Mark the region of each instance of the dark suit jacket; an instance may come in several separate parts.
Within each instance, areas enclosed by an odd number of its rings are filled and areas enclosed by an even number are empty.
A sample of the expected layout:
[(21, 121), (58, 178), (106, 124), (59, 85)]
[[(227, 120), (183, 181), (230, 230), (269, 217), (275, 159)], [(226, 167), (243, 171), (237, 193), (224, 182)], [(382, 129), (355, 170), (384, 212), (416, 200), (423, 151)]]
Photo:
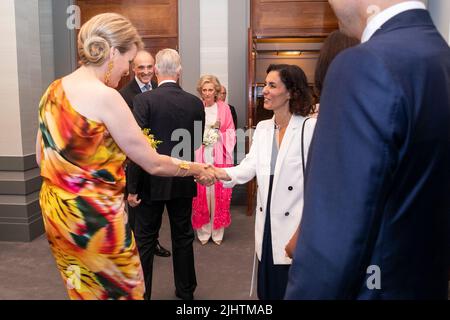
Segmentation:
[[(119, 91), (122, 96), (132, 111), (133, 105), (133, 100), (135, 96), (142, 93), (142, 92), (135, 78), (133, 76), (133, 79), (124, 87)], [(152, 89), (156, 89), (158, 86), (156, 82), (152, 80), (151, 82), (152, 88)]]
[[(201, 146), (205, 119), (204, 107), (202, 102), (199, 98), (184, 91), (176, 83), (165, 83), (156, 89), (136, 96), (133, 101), (135, 118), (141, 128), (149, 128), (156, 139), (163, 142), (157, 148), (158, 153), (175, 157), (194, 162), (194, 151)], [(146, 202), (192, 197), (196, 196), (196, 185), (192, 177), (180, 178), (172, 178), (151, 176), (134, 164), (130, 164), (128, 187), (129, 193), (139, 194), (139, 198)], [(180, 134), (186, 133), (189, 137), (180, 138), (175, 130), (179, 130)], [(180, 153), (178, 152), (181, 145), (185, 149)], [(173, 132), (176, 141), (171, 141)], [(177, 154), (171, 154), (174, 149)]]
[(397, 15), (385, 23), (368, 42), (347, 50), (340, 54), (332, 64), (326, 78), (317, 125), (310, 151), (306, 179), (304, 210), (299, 238), (290, 272), (286, 299), (447, 299), (448, 294), (450, 185), (450, 49), (433, 24), (428, 12), (424, 10), (410, 10)]
[[(228, 104), (232, 116), (235, 129), (236, 131), (237, 127), (237, 114), (234, 106)], [(233, 154), (233, 163), (237, 164), (237, 142), (234, 147)]]
[(229, 104), (228, 105), (230, 108), (231, 113), (233, 120), (233, 124), (234, 122), (235, 129), (237, 129), (237, 114), (234, 106), (233, 106)]

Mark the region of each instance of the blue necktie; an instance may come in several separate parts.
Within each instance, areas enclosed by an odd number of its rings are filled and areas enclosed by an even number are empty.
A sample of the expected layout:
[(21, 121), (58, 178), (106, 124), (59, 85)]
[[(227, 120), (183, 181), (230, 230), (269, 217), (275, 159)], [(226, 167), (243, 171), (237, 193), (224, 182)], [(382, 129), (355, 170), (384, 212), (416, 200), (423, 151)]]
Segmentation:
[(145, 92), (150, 91), (150, 85), (148, 84), (144, 85), (142, 88), (142, 92)]

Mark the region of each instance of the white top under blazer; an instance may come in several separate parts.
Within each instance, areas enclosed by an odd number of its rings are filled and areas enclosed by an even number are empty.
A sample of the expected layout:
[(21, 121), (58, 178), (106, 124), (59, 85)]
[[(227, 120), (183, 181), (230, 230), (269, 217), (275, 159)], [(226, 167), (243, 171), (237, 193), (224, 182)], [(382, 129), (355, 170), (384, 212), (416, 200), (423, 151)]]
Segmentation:
[[(300, 223), (303, 207), (303, 180), (301, 146), (301, 137), (302, 125), (306, 118), (302, 116), (292, 115), (278, 153), (274, 175), (271, 206), (271, 233), (274, 264), (291, 264), (292, 260), (286, 256), (285, 247)], [(261, 256), (268, 192), (270, 177), (272, 145), (275, 127), (274, 118), (258, 123), (253, 136), (250, 151), (238, 166), (224, 169), (232, 180), (224, 183), (224, 187), (230, 188), (237, 184), (245, 184), (256, 176), (258, 185), (255, 230), (255, 249), (258, 258), (261, 262)], [(317, 119), (312, 118), (305, 123), (304, 140), (305, 162)]]

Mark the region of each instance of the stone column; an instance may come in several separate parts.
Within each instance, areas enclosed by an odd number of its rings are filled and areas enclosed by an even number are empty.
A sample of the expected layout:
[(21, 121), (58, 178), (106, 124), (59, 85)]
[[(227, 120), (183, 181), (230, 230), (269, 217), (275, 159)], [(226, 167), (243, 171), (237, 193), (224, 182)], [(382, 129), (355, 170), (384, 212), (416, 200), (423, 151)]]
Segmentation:
[(181, 57), (182, 71), (180, 82), (181, 85), (184, 90), (194, 95), (198, 95), (196, 88), (197, 82), (200, 76), (200, 0), (178, 0), (179, 16), (179, 52)]
[(40, 173), (35, 160), (35, 142), (38, 123), (38, 106), (40, 98), (50, 82), (54, 80), (53, 43), (53, 31), (51, 15), (51, 0), (2, 0), (0, 4), (0, 32), (3, 36), (0, 46), (0, 68), (2, 75), (0, 82), (0, 95), (2, 99), (2, 105), (0, 109), (0, 241), (31, 241), (44, 232), (43, 224), (38, 199), (41, 182)]

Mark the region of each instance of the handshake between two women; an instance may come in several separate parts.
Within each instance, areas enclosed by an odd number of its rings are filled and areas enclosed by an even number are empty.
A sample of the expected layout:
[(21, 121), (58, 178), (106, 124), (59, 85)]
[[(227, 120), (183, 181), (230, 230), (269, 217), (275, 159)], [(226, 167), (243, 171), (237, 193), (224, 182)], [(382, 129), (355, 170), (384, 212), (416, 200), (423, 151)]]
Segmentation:
[(214, 167), (215, 166), (209, 164), (205, 164), (201, 173), (200, 174), (195, 176), (195, 181), (205, 186), (210, 186), (217, 182), (219, 180), (226, 181), (230, 181), (231, 179), (226, 172), (226, 171), (220, 168)]

